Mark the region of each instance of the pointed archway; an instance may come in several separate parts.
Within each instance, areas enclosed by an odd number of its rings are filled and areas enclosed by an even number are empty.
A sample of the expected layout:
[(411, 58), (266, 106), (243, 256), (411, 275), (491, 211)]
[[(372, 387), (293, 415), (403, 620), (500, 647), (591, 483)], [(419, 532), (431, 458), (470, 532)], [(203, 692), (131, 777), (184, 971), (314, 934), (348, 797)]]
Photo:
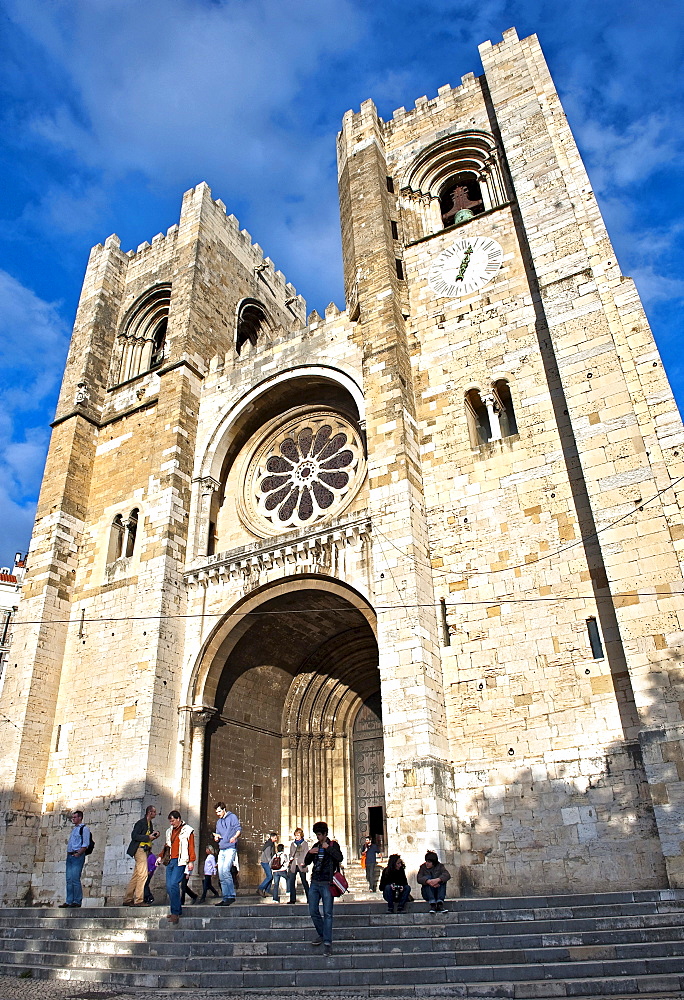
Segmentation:
[[(241, 878), (246, 886), (259, 880), (259, 857), (264, 837), (274, 830), (285, 842), (297, 825), (308, 835), (315, 820), (325, 818), (347, 854), (353, 853), (371, 824), (384, 824), (384, 802), (380, 684), (377, 643), (371, 623), (374, 614), (355, 592), (313, 577), (283, 582), (250, 601), (250, 611), (230, 617), (206, 652), (202, 673), (203, 704), (215, 710), (205, 732), (202, 822), (204, 839), (214, 823), (213, 802), (223, 799), (240, 817), (243, 833), (240, 843)], [(369, 783), (369, 739), (372, 743), (372, 778)]]

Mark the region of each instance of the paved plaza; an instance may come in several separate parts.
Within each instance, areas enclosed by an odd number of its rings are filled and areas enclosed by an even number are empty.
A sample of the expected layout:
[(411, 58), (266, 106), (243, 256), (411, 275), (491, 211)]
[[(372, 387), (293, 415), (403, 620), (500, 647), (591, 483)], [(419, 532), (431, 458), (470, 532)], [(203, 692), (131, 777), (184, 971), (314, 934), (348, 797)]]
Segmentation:
[[(381, 998), (385, 1000), (409, 1000), (414, 997), (427, 998), (431, 1000), (451, 1000), (462, 995), (458, 989), (437, 992), (424, 987), (394, 988), (371, 987), (367, 989), (326, 991), (318, 988), (263, 992), (246, 990), (236, 991), (210, 990), (155, 990), (145, 991), (138, 988), (114, 989), (108, 985), (81, 981), (64, 981), (18, 978), (0, 976), (0, 1000), (133, 1000), (156, 1000), (181, 994), (189, 1000), (291, 1000), (298, 995), (309, 994), (320, 1000), (361, 1000), (365, 998)], [(649, 993), (595, 996), (591, 1000), (682, 1000), (682, 993)], [(539, 1000), (539, 994), (521, 994), (517, 1000)]]

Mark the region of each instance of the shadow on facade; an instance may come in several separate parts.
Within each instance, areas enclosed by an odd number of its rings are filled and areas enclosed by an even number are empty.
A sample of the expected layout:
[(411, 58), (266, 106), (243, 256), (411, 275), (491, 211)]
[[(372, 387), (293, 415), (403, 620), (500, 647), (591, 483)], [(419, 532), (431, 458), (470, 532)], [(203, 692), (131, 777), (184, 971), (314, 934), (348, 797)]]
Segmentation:
[[(133, 870), (133, 861), (126, 853), (134, 823), (143, 816), (147, 805), (154, 805), (158, 814), (154, 825), (161, 834), (154, 847), (157, 854), (163, 845), (169, 810), (179, 807), (156, 782), (148, 780), (144, 797), (140, 791), (143, 782), (127, 782), (118, 798), (89, 797), (75, 798), (65, 807), (47, 804), (42, 813), (8, 809), (2, 818), (10, 840), (13, 828), (23, 838), (25, 847), (18, 857), (16, 865), (16, 895), (12, 899), (8, 893), (4, 901), (8, 905), (33, 906), (59, 905), (65, 898), (65, 870), (66, 848), (72, 827), (71, 814), (74, 809), (83, 810), (85, 824), (90, 827), (95, 844), (93, 853), (87, 857), (82, 876), (84, 900), (92, 900), (94, 905), (119, 905)], [(157, 872), (153, 880), (166, 901), (162, 874)]]
[[(667, 877), (639, 744), (614, 743), (601, 755), (569, 750), (555, 753), (556, 761), (522, 766), (517, 769), (503, 764), (496, 784), (493, 769), (466, 776), (469, 786), (479, 777), (482, 783), (478, 788), (466, 787), (465, 775), (456, 777), (457, 829), (461, 864), (453, 871), (452, 896), (523, 896), (579, 892), (618, 891), (666, 887)], [(162, 846), (168, 811), (178, 805), (154, 789), (142, 799), (134, 797), (137, 788), (131, 785), (120, 798), (107, 802), (97, 799), (81, 800), (73, 805), (82, 809), (95, 838), (95, 850), (87, 860), (83, 875), (84, 897), (94, 905), (120, 905), (134, 865), (126, 853), (132, 827), (148, 803), (157, 806)], [(18, 906), (53, 906), (64, 900), (65, 849), (71, 826), (69, 810), (43, 813), (33, 869), (23, 864), (26, 885), (18, 900)], [(7, 814), (7, 827), (18, 824), (38, 830), (39, 816)], [(156, 904), (166, 904), (163, 870), (155, 874), (152, 886)], [(202, 856), (203, 842), (198, 836), (198, 857)], [(245, 877), (242, 890), (253, 888)], [(386, 854), (394, 849), (390, 838)]]
[[(501, 767), (499, 784), (457, 790), (461, 860), (459, 875), (460, 894), (467, 896), (538, 895), (572, 892), (617, 891), (667, 887), (667, 877), (649, 789), (638, 743), (614, 743), (602, 754), (584, 753), (580, 747), (548, 754), (556, 760), (521, 767), (511, 775), (510, 767)], [(490, 769), (481, 777), (491, 781)]]
[[(577, 530), (583, 548), (607, 657), (614, 684), (625, 740), (636, 740), (640, 724), (618, 622), (592, 506), (582, 464), (569, 404), (560, 375), (559, 364), (546, 312), (547, 303), (558, 312), (569, 311), (577, 294), (577, 286), (592, 279), (591, 269), (564, 277), (541, 290), (529, 245), (526, 229), (518, 204), (514, 199), (511, 210), (535, 310), (535, 327), (542, 361), (577, 519)], [(597, 332), (604, 333), (605, 314), (598, 310), (586, 317), (585, 331), (588, 344), (593, 334), (591, 323), (597, 323)], [(483, 82), (485, 100), (492, 130), (502, 148), (496, 116), (486, 82)], [(577, 539), (574, 533), (564, 541), (570, 543)]]

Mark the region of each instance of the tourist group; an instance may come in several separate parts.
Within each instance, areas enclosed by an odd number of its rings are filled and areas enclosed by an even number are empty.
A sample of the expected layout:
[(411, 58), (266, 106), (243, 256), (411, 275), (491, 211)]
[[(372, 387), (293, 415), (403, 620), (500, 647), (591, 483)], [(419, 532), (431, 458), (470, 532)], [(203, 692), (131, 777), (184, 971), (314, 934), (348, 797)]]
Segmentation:
[[(215, 906), (230, 906), (236, 900), (237, 857), (241, 826), (239, 819), (222, 801), (215, 804), (216, 824), (212, 845), (206, 847), (203, 871), (203, 887), (201, 898), (191, 890), (187, 881), (197, 862), (194, 829), (184, 822), (178, 810), (171, 810), (162, 850), (156, 855), (152, 847), (161, 834), (155, 829), (156, 807), (148, 806), (144, 816), (134, 825), (127, 853), (134, 859), (135, 867), (122, 903), (127, 906), (146, 907), (153, 903), (150, 884), (157, 867), (164, 866), (170, 909), (167, 919), (173, 924), (178, 924), (186, 894), (204, 904), (208, 892), (219, 897), (211, 879), (218, 874), (222, 898)], [(261, 857), (264, 878), (256, 892), (265, 898), (271, 890), (271, 901), (279, 903), (280, 879), (285, 879), (290, 904), (296, 903), (296, 880), (298, 874), (305, 893), (316, 936), (310, 944), (323, 947), (326, 955), (332, 955), (333, 903), (340, 890), (338, 886), (343, 857), (339, 844), (330, 836), (327, 824), (322, 821), (313, 824), (314, 839), (309, 845), (302, 828), (297, 828), (287, 851), (276, 833), (271, 833), (263, 846)], [(62, 908), (79, 908), (82, 904), (81, 876), (86, 856), (92, 852), (94, 841), (81, 811), (72, 812), (72, 828), (67, 846), (66, 871), (66, 900)], [(451, 876), (434, 851), (428, 851), (416, 877), (422, 894), (432, 913), (443, 910), (447, 883)], [(411, 895), (404, 864), (399, 854), (391, 854), (380, 876), (379, 888), (390, 912), (403, 912)], [(378, 848), (371, 837), (367, 837), (360, 853), (370, 891), (376, 891)]]

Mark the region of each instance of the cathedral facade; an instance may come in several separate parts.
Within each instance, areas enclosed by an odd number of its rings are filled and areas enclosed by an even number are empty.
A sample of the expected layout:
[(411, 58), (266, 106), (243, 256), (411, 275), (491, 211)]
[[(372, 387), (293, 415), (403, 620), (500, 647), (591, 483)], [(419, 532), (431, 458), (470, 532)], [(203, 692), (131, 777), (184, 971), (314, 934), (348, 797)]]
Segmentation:
[(307, 315), (303, 300), (204, 183), (185, 194), (178, 224), (127, 254), (114, 235), (91, 251), (58, 405), (2, 699), (0, 870), (5, 902), (41, 903), (61, 898), (68, 813), (81, 807), (97, 843), (84, 871), (87, 898), (120, 903), (131, 865), (125, 855), (130, 829), (149, 801), (164, 815), (177, 806), (207, 841), (216, 800), (224, 800), (241, 818), (244, 884), (255, 883), (262, 838), (326, 819), (350, 858), (367, 832), (414, 868), (434, 848), (452, 869), (457, 894), (495, 895), (684, 886), (683, 428), (637, 292), (620, 268), (538, 42), (510, 30), (499, 44), (479, 47), (484, 70), (383, 122), (371, 100), (344, 116), (338, 152), (346, 308)]

